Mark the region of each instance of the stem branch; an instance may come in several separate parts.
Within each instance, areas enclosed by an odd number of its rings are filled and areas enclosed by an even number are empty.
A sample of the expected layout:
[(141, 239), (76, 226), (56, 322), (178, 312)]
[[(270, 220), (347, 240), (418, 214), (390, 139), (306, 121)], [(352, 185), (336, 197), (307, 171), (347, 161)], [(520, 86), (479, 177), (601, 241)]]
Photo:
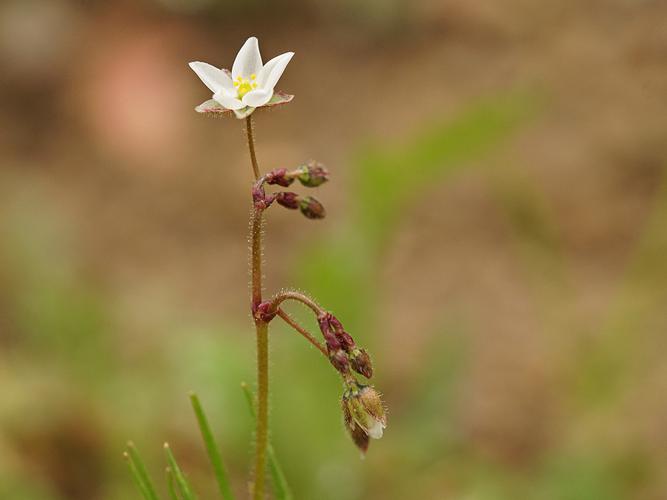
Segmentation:
[(287, 313), (282, 309), (278, 309), (277, 314), (280, 317), (289, 325), (293, 328), (310, 342), (314, 346), (326, 357), (328, 356), (326, 349), (317, 339), (300, 325)]
[(312, 310), (317, 317), (327, 312), (315, 302), (303, 293), (292, 291), (282, 291), (275, 296), (272, 300), (272, 310), (278, 310), (281, 303), (287, 300), (294, 300), (302, 303)]

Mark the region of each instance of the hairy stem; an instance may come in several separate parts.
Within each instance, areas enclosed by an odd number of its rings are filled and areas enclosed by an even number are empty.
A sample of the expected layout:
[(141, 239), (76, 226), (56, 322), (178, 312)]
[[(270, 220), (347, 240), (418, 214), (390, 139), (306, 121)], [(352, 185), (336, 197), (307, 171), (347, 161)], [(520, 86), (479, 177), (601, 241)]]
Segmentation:
[(296, 291), (282, 291), (273, 298), (271, 302), (271, 309), (277, 311), (281, 303), (287, 300), (294, 300), (300, 302), (309, 308), (318, 316), (327, 312), (314, 301), (304, 294)]
[[(268, 324), (260, 319), (255, 318), (257, 350), (257, 412), (256, 427), (255, 478), (253, 495), (255, 500), (263, 500), (265, 490), (265, 474), (268, 440)], [(251, 256), (252, 310), (262, 302), (262, 211), (254, 207), (251, 219)], [(246, 121), (246, 130), (249, 150), (255, 181), (259, 180), (260, 174), (255, 151), (252, 116), (247, 116)]]
[(287, 313), (282, 309), (278, 309), (277, 314), (282, 319), (310, 342), (314, 346), (326, 357), (328, 356), (326, 349), (317, 339), (300, 325)]

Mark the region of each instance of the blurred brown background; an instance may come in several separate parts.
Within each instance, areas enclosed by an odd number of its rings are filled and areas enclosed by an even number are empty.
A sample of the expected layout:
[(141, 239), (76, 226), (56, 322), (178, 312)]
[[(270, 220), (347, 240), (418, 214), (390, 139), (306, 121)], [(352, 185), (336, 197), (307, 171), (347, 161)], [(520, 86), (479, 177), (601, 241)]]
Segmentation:
[(162, 442), (169, 440), (203, 498), (213, 498), (213, 482), (186, 395), (196, 389), (209, 412), (240, 496), (251, 459), (252, 426), (238, 383), (254, 380), (254, 338), (247, 310), (247, 226), (250, 172), (241, 121), (198, 116), (192, 108), (211, 96), (186, 63), (197, 59), (228, 68), (245, 38), (256, 34), (265, 60), (290, 49), (297, 53), (277, 87), (297, 96), (291, 105), (255, 115), (259, 161), (264, 170), (316, 158), (329, 166), (333, 180), (317, 190), (329, 217), (315, 223), (278, 208), (269, 213), (266, 251), (268, 292), (284, 286), (307, 290), (340, 316), (358, 341), (374, 353), (377, 383), (390, 408), (388, 431), (362, 462), (343, 429), (339, 409), (340, 386), (333, 371), (299, 338), (280, 326), (272, 333), (272, 439), (298, 499), (667, 499), (667, 312), (667, 2), (656, 0), (527, 1), (433, 0), (286, 0), (282, 1), (172, 0), (135, 1), (3, 0), (0, 11), (0, 499), (138, 499), (121, 455), (126, 439), (135, 440), (155, 477), (163, 478)]

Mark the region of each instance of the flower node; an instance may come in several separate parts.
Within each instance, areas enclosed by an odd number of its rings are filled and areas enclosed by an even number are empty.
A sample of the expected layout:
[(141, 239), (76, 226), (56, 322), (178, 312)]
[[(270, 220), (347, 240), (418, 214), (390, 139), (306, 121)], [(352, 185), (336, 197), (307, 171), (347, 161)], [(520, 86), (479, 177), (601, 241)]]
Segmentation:
[(264, 210), (270, 206), (276, 198), (276, 194), (267, 195), (259, 182), (253, 186), (252, 191), (252, 195), (253, 203), (256, 209), (260, 210)]
[(266, 301), (268, 302), (263, 302), (253, 307), (253, 315), (254, 319), (267, 323), (271, 321), (277, 314), (277, 309), (273, 307), (271, 301)]

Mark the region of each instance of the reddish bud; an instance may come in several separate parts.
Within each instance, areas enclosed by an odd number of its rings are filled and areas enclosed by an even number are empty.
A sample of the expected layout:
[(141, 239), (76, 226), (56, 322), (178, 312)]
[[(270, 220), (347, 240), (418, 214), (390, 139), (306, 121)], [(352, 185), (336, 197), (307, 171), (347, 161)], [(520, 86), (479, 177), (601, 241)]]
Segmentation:
[(272, 185), (278, 185), (283, 187), (287, 187), (291, 185), (294, 181), (294, 177), (287, 175), (287, 169), (283, 168), (279, 168), (271, 171), (266, 174), (264, 178), (266, 183)]
[(326, 212), (323, 206), (319, 201), (312, 197), (309, 196), (304, 198), (299, 201), (299, 209), (303, 215), (310, 219), (321, 219), (325, 217)]
[(276, 201), (282, 206), (289, 209), (295, 209), (299, 208), (299, 198), (297, 194), (292, 192), (280, 192), (276, 194)]
[(353, 370), (367, 378), (371, 378), (373, 374), (373, 370), (371, 360), (369, 355), (365, 349), (356, 348), (350, 353), (349, 357), (351, 366)]
[(341, 343), (332, 326), (332, 322), (335, 318), (329, 313), (324, 313), (318, 317), (318, 321), (325, 343), (328, 355), (329, 358), (332, 364), (339, 372), (344, 374), (349, 372), (349, 359), (346, 351)]
[(349, 372), (349, 361), (346, 353), (342, 349), (338, 349), (334, 351), (329, 351), (329, 359), (331, 363), (336, 369), (338, 371), (343, 374)]

